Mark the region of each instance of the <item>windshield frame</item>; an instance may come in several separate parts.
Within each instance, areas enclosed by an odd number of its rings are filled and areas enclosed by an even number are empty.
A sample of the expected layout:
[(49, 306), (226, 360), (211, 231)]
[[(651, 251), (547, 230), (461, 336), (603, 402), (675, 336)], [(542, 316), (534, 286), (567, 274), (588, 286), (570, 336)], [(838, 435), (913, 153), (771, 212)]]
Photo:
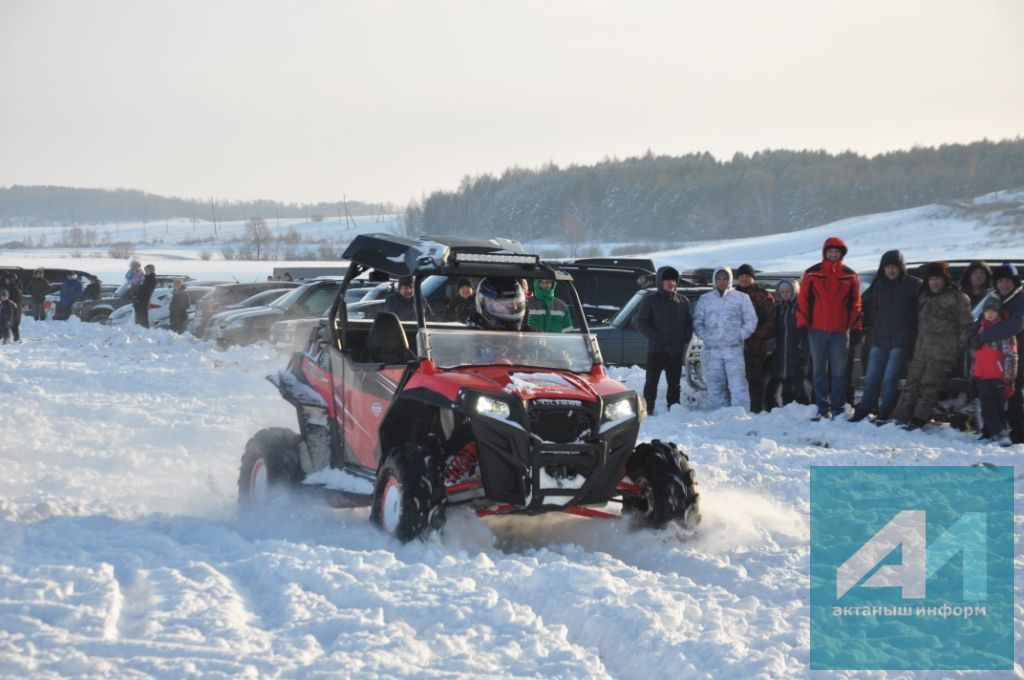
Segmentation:
[[(443, 371), (476, 366), (511, 366), (577, 373), (587, 373), (603, 362), (594, 335), (576, 332), (566, 333), (550, 333), (526, 331), (498, 331), (468, 328), (460, 324), (430, 323), (418, 329), (417, 335), (418, 355), (429, 360)], [(470, 341), (474, 338), (492, 340), (491, 345), (500, 344), (502, 340), (508, 340), (508, 347), (514, 349), (516, 344), (522, 344), (527, 350), (529, 345), (544, 342), (556, 345), (565, 345), (567, 349), (572, 349), (572, 342), (578, 343), (579, 352), (568, 365), (564, 362), (530, 360), (517, 356), (500, 360), (485, 360), (479, 353), (473, 354), (474, 348), (479, 349), (481, 344)], [(464, 348), (469, 348), (468, 361), (455, 361), (445, 360), (440, 345), (451, 338)]]

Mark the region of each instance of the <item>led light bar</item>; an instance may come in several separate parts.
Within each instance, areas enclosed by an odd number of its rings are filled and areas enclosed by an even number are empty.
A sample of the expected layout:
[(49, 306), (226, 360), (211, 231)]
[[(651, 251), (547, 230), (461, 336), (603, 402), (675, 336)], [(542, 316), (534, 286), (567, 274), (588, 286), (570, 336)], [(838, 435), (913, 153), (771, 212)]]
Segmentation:
[(466, 263), (470, 262), (477, 263), (525, 264), (534, 265), (538, 264), (539, 260), (538, 255), (507, 255), (478, 253), (456, 252), (455, 255), (457, 261), (461, 263)]

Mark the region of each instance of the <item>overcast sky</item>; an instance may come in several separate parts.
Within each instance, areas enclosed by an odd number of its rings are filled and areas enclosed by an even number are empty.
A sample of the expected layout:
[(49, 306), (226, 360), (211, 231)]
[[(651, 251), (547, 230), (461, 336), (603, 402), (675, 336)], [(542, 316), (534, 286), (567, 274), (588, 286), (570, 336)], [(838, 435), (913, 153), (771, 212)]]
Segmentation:
[(464, 174), (499, 173), (508, 166), (588, 164), (610, 157), (709, 151), (720, 158), (767, 148), (819, 148), (874, 153), (907, 147), (1024, 136), (1024, 3), (1020, 0), (843, 0), (665, 1), (459, 0), (257, 2), (253, 0), (0, 0), (0, 186), (35, 184), (136, 188), (160, 194), (228, 199), (269, 198), (290, 201), (349, 199), (403, 202), (439, 189), (455, 189)]

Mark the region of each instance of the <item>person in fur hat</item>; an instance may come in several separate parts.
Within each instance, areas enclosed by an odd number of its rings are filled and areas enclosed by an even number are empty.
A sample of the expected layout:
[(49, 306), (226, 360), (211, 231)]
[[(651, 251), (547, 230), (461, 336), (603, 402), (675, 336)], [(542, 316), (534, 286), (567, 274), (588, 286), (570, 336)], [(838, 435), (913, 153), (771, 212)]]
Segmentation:
[(50, 292), (51, 288), (51, 284), (45, 277), (44, 269), (41, 267), (35, 270), (28, 286), (28, 291), (31, 297), (32, 301), (33, 316), (36, 321), (43, 321), (47, 318), (45, 309), (46, 297)]
[(968, 298), (951, 279), (948, 264), (944, 262), (930, 262), (921, 269), (926, 282), (921, 288), (918, 298), (918, 331), (912, 360), (903, 392), (892, 416), (907, 429), (916, 429), (927, 423), (939, 398), (939, 394), (954, 371), (966, 343), (973, 321)]
[(983, 260), (978, 260), (969, 264), (960, 277), (960, 290), (971, 300), (971, 310), (976, 307), (992, 289), (992, 268)]
[(977, 348), (983, 345), (1012, 337), (1016, 338), (1018, 349), (1017, 376), (1015, 383), (1015, 389), (1006, 404), (1006, 415), (1010, 430), (1010, 438), (1013, 444), (1024, 443), (1024, 395), (1022, 395), (1022, 380), (1024, 380), (1024, 363), (1020, 354), (1024, 349), (1024, 292), (1021, 285), (1021, 278), (1017, 268), (1011, 263), (1005, 262), (991, 270), (995, 288), (993, 295), (998, 298), (1007, 318), (1000, 323), (981, 329), (979, 323), (975, 325), (971, 340), (971, 346)]
[(805, 270), (800, 286), (797, 310), (797, 323), (799, 328), (806, 329), (812, 358), (814, 391), (818, 412), (814, 419), (818, 420), (841, 414), (845, 407), (847, 391), (847, 370), (851, 331), (861, 332), (861, 301), (859, 276), (842, 262), (848, 251), (846, 244), (839, 237), (828, 237), (822, 247), (822, 261)]
[(736, 288), (750, 297), (757, 316), (757, 327), (754, 332), (744, 343), (744, 361), (750, 396), (751, 412), (758, 413), (764, 410), (765, 380), (765, 367), (768, 356), (768, 342), (775, 335), (776, 315), (776, 307), (773, 295), (756, 284), (756, 272), (750, 264), (743, 264), (736, 271)]
[(683, 361), (693, 334), (693, 320), (688, 299), (677, 292), (679, 273), (674, 267), (660, 267), (656, 273), (657, 290), (645, 296), (641, 302), (637, 314), (637, 330), (647, 338), (646, 378), (643, 392), (648, 413), (654, 413), (658, 384), (664, 371), (668, 387), (666, 399), (668, 410), (673, 405), (680, 403), (680, 384)]

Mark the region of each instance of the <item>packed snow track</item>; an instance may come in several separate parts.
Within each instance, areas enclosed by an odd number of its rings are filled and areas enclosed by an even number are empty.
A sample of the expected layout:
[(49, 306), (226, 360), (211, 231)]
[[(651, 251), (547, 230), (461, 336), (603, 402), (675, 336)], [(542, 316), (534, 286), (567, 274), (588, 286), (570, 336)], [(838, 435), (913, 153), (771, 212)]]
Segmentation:
[[(1005, 450), (950, 430), (907, 433), (890, 426), (809, 421), (812, 408), (791, 406), (768, 415), (678, 409), (646, 420), (641, 436), (675, 441), (689, 453), (701, 482), (703, 523), (694, 535), (632, 530), (626, 523), (556, 516), (479, 519), (467, 511), (452, 511), (443, 536), (401, 545), (369, 525), (368, 510), (334, 510), (295, 501), (242, 520), (237, 511), (236, 482), (240, 455), (250, 434), (266, 426), (294, 427), (294, 416), (265, 377), (285, 363), (273, 350), (256, 346), (220, 351), (210, 344), (164, 332), (69, 322), (22, 324), (26, 343), (0, 349), (0, 464), (0, 677), (512, 677), (593, 678), (710, 677), (805, 677), (808, 673), (808, 466), (820, 464), (967, 464), (987, 460), (1024, 467), (1024, 446)], [(1015, 494), (1018, 574), (1024, 571), (1019, 542), (1024, 530), (1021, 483)], [(1020, 676), (1024, 614), (1018, 578), (1015, 645)], [(634, 390), (643, 386), (642, 370), (615, 371)]]

